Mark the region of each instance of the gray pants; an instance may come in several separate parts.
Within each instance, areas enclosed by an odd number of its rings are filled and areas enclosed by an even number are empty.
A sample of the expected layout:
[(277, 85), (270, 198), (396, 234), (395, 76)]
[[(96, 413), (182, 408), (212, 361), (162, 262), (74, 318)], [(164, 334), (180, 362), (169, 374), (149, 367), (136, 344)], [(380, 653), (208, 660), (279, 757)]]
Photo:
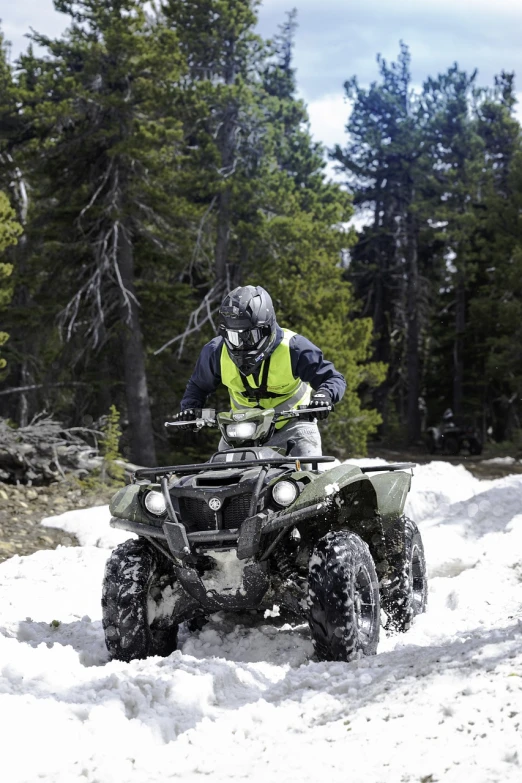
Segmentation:
[[(284, 453), (289, 440), (294, 440), (295, 443), (290, 452), (291, 457), (318, 456), (322, 456), (322, 444), (318, 426), (316, 422), (300, 421), (294, 421), (275, 431), (273, 436), (263, 445), (275, 448), (282, 447)], [(222, 437), (219, 443), (218, 450), (221, 451), (231, 448)]]

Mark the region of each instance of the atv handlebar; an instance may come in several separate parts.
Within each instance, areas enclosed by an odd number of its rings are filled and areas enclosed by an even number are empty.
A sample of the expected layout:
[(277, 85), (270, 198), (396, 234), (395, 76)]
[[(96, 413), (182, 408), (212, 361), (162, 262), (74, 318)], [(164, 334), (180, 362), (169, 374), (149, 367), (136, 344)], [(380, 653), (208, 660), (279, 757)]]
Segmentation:
[[(198, 430), (206, 426), (211, 427), (218, 427), (216, 409), (202, 409), (202, 416), (192, 420), (168, 421), (164, 423), (165, 428), (172, 427), (192, 425)], [(303, 407), (290, 409), (286, 411), (274, 412), (273, 422), (280, 421), (286, 419), (315, 416), (319, 412), (323, 410), (333, 411), (333, 405), (326, 405), (321, 408), (320, 407), (306, 408)]]
[(213, 427), (217, 427), (216, 409), (202, 409), (202, 416), (192, 420), (168, 421), (164, 423), (165, 428), (172, 427), (192, 425), (196, 427), (198, 430), (206, 426)]

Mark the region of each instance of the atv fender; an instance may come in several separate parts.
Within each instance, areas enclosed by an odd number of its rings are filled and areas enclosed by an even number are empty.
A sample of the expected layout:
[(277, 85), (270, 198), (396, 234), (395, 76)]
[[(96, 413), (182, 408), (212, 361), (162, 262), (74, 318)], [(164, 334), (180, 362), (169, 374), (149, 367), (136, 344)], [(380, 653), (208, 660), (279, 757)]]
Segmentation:
[(411, 486), (411, 474), (401, 471), (392, 471), (394, 472), (381, 473), (370, 477), (369, 479), (375, 491), (377, 499), (377, 510), (383, 518), (391, 517), (395, 518), (403, 514), (407, 496)]
[(372, 549), (371, 541), (377, 536), (380, 542), (382, 535), (382, 528), (378, 513), (376, 492), (368, 477), (358, 466), (343, 464), (324, 472), (307, 485), (289, 511), (311, 507), (311, 514), (309, 519), (300, 520), (297, 526), (304, 543), (314, 544), (320, 538), (333, 530), (349, 529), (361, 536)]
[[(307, 484), (290, 509), (298, 510), (322, 501), (329, 505), (333, 503), (339, 507), (353, 493), (359, 493), (363, 484), (367, 494), (371, 497), (371, 504), (375, 506), (376, 500), (375, 493), (369, 479), (356, 465), (340, 464), (320, 474)], [(338, 502), (335, 498), (340, 498), (342, 503)]]
[(151, 517), (147, 515), (142, 506), (139, 499), (139, 495), (145, 491), (155, 490), (161, 493), (161, 486), (150, 484), (144, 485), (134, 484), (130, 484), (119, 489), (112, 498), (109, 505), (109, 509), (112, 516), (118, 518), (151, 525)]

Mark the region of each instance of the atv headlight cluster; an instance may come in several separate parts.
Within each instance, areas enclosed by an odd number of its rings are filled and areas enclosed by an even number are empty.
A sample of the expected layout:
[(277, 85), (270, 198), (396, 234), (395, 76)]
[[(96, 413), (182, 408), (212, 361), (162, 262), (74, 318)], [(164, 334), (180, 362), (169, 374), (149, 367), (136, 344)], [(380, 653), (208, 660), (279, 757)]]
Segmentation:
[(162, 515), (166, 510), (166, 503), (164, 497), (162, 493), (157, 491), (150, 491), (145, 495), (144, 502), (145, 508), (152, 514), (158, 516)]
[(227, 425), (226, 429), (227, 437), (233, 439), (240, 439), (245, 440), (251, 438), (254, 434), (256, 430), (256, 424), (253, 422), (238, 422)]
[(273, 485), (272, 490), (272, 498), (276, 504), (282, 507), (286, 507), (292, 504), (296, 498), (299, 492), (298, 486), (293, 481), (285, 480), (280, 480)]

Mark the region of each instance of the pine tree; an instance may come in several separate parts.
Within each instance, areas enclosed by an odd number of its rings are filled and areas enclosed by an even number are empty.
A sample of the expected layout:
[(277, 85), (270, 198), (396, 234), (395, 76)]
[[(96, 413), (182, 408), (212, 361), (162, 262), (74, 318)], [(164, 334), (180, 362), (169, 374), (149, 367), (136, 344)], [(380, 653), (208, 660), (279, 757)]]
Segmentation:
[(122, 460), (119, 445), (121, 437), (120, 420), (120, 414), (115, 405), (111, 405), (109, 412), (102, 428), (103, 435), (100, 444), (100, 451), (103, 457), (103, 461), (101, 471), (101, 478), (102, 482), (107, 483), (107, 478), (120, 484), (124, 484), (125, 471), (123, 467), (118, 461)]
[(160, 5), (167, 24), (176, 32), (189, 67), (184, 87), (183, 100), (185, 134), (190, 151), (188, 162), (199, 177), (191, 179), (192, 197), (207, 205), (200, 224), (199, 240), (187, 272), (196, 284), (206, 283), (206, 290), (213, 289), (212, 302), (218, 301), (240, 276), (238, 269), (242, 261), (242, 250), (235, 241), (235, 228), (242, 203), (250, 196), (247, 178), (252, 174), (258, 152), (259, 117), (256, 110), (257, 90), (257, 75), (262, 63), (263, 43), (255, 33), (257, 0), (168, 0)]
[(9, 355), (9, 368), (5, 378), (8, 385), (17, 389), (16, 393), (4, 398), (4, 404), (8, 414), (22, 427), (29, 423), (29, 404), (27, 387), (34, 387), (35, 383), (32, 369), (38, 362), (37, 355), (41, 346), (46, 344), (41, 330), (42, 322), (34, 307), (30, 292), (31, 280), (35, 280), (31, 272), (29, 260), (31, 248), (29, 186), (24, 152), (32, 140), (32, 130), (23, 111), (23, 95), (13, 75), (13, 70), (8, 62), (9, 48), (0, 33), (0, 188), (4, 189), (15, 211), (17, 220), (23, 228), (23, 232), (16, 246), (11, 249), (10, 258), (14, 266), (12, 278), (12, 295), (9, 309), (5, 314), (10, 334), (10, 340), (6, 350)]
[(49, 263), (52, 256), (60, 258), (59, 267), (47, 284), (55, 287), (58, 281), (69, 300), (63, 303), (62, 324), (66, 339), (72, 340), (81, 356), (86, 345), (95, 348), (111, 343), (113, 356), (121, 353), (131, 458), (140, 464), (153, 464), (155, 457), (143, 338), (136, 282), (136, 249), (139, 243), (141, 252), (176, 241), (167, 218), (177, 206), (174, 187), (179, 126), (171, 111), (181, 73), (181, 60), (174, 33), (148, 21), (142, 0), (93, 1), (72, 2), (57, 0), (56, 9), (70, 15), (73, 22), (63, 38), (55, 41), (35, 34), (35, 41), (49, 50), (51, 58), (36, 60), (39, 79), (33, 79), (35, 63), (25, 63), (27, 104), (33, 104), (32, 120), (40, 135), (37, 166), (40, 179), (41, 221), (45, 220), (44, 251)]
[(257, 193), (257, 218), (249, 222), (250, 231), (243, 236), (248, 248), (249, 281), (261, 280), (273, 297), (280, 323), (312, 339), (345, 376), (348, 385), (345, 397), (323, 431), (325, 448), (342, 456), (365, 453), (368, 434), (375, 431), (380, 419), (377, 413), (362, 407), (360, 396), (361, 387), (378, 385), (384, 378), (384, 366), (369, 362), (371, 355), (372, 325), (370, 319), (355, 318), (356, 309), (351, 286), (343, 277), (342, 259), (355, 239), (353, 232), (345, 228), (353, 212), (351, 200), (338, 185), (325, 179), (324, 149), (312, 140), (305, 106), (296, 96), (295, 75), (292, 66), (292, 48), (296, 22), (295, 14), (290, 14), (279, 35), (274, 38), (272, 56), (265, 71), (263, 109), (270, 121), (271, 133), (264, 141), (261, 171)]
[(495, 80), (494, 88), (481, 91), (477, 97), (476, 119), (477, 131), (484, 145), (484, 163), (481, 175), (480, 207), (478, 211), (477, 270), (469, 311), (469, 324), (473, 339), (473, 379), (481, 397), (475, 402), (485, 413), (485, 423), (491, 424), (495, 441), (513, 439), (522, 387), (521, 358), (521, 328), (520, 282), (522, 271), (522, 225), (520, 217), (522, 206), (522, 137), (520, 125), (514, 115), (516, 99), (513, 74), (501, 73)]
[[(20, 224), (15, 219), (15, 212), (11, 207), (5, 193), (0, 191), (0, 256), (2, 256), (5, 250), (16, 243), (22, 231)], [(12, 289), (9, 283), (9, 279), (13, 269), (12, 263), (0, 262), (0, 313), (4, 309), (9, 302), (12, 296)], [(5, 344), (8, 338), (8, 334), (0, 330), (0, 347)], [(4, 369), (6, 365), (6, 361), (0, 355), (0, 370)]]
[(432, 220), (439, 226), (438, 233), (445, 246), (445, 290), (442, 303), (446, 313), (451, 313), (453, 322), (449, 355), (453, 357), (448, 373), (452, 380), (451, 403), (455, 414), (462, 415), (464, 406), (466, 370), (466, 356), (469, 349), (468, 300), (477, 269), (477, 251), (475, 243), (477, 232), (477, 205), (480, 199), (480, 179), (483, 162), (483, 145), (472, 117), (473, 98), (476, 81), (476, 71), (469, 76), (455, 65), (436, 79), (428, 79), (424, 87), (423, 102), (430, 122), (427, 130), (431, 164), (430, 183), (432, 187)]
[(416, 442), (420, 435), (419, 406), (421, 367), (420, 351), (427, 320), (426, 311), (421, 309), (424, 283), (419, 270), (419, 223), (418, 204), (423, 162), (422, 125), (417, 101), (411, 87), (410, 56), (407, 47), (402, 43), (398, 61), (390, 64), (378, 56), (380, 79), (367, 89), (360, 88), (356, 76), (345, 83), (346, 94), (354, 104), (347, 124), (348, 144), (344, 149), (337, 145), (331, 156), (339, 165), (338, 170), (346, 175), (348, 187), (353, 193), (356, 206), (372, 213), (373, 223), (364, 229), (353, 252), (347, 277), (355, 283), (357, 293), (364, 303), (363, 314), (371, 316), (374, 325), (376, 359), (389, 365), (387, 379), (379, 388), (375, 396), (378, 408), (384, 417), (386, 428), (390, 415), (389, 404), (393, 399), (402, 421), (407, 420), (409, 442)]

